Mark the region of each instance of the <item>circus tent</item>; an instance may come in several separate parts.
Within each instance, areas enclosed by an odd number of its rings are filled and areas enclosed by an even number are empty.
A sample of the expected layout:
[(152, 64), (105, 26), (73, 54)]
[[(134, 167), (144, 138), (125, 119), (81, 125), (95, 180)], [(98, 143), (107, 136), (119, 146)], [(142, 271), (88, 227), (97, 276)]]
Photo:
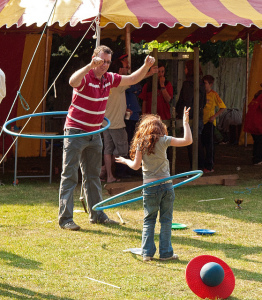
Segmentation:
[[(5, 117), (10, 108), (12, 102), (16, 95), (38, 43), (39, 37), (48, 21), (48, 29), (50, 33), (54, 32), (63, 35), (69, 34), (75, 36), (82, 36), (93, 21), (94, 24), (87, 37), (92, 38), (95, 29), (101, 38), (108, 38), (115, 39), (120, 36), (124, 39), (126, 34), (126, 27), (130, 29), (130, 38), (135, 41), (151, 41), (156, 39), (160, 42), (167, 40), (171, 42), (178, 41), (183, 43), (187, 41), (195, 42), (199, 41), (203, 42), (210, 41), (242, 39), (258, 40), (262, 39), (262, 2), (258, 0), (211, 0), (207, 1), (197, 0), (153, 0), (149, 1), (129, 0), (40, 0), (36, 1), (28, 0), (0, 0), (0, 66), (6, 74), (7, 86), (7, 95), (1, 105), (0, 126), (4, 123)], [(30, 107), (34, 108), (34, 101), (38, 101), (42, 96), (46, 88), (51, 51), (52, 35), (45, 34), (40, 44), (39, 50), (34, 60), (21, 90), (23, 97), (30, 100)], [(25, 113), (19, 101), (15, 106), (10, 118)], [(31, 146), (32, 151), (27, 151), (20, 156), (39, 156), (39, 147)], [(30, 130), (42, 131), (41, 124), (32, 123)], [(38, 143), (38, 141), (30, 141), (30, 143)]]

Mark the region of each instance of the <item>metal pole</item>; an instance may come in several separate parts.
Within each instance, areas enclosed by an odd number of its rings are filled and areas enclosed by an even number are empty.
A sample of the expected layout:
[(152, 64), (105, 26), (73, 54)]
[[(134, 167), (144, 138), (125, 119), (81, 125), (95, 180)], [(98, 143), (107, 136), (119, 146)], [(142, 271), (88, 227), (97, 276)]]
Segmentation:
[[(45, 54), (44, 74), (43, 92), (44, 96), (46, 94), (47, 88), (47, 80), (48, 76), (47, 71), (48, 58), (49, 38), (49, 30), (47, 27), (46, 37)], [(44, 132), (45, 128), (45, 119), (43, 115), (41, 118), (41, 132)], [(43, 141), (41, 138), (40, 143), (40, 155), (42, 158), (43, 154)], [(44, 99), (42, 103), (42, 112), (45, 112), (46, 106), (46, 99)]]
[(53, 154), (53, 139), (51, 139), (51, 146), (50, 161), (50, 165), (49, 180), (50, 185), (52, 182), (52, 168)]
[(197, 171), (198, 167), (198, 137), (199, 117), (199, 48), (195, 46), (194, 51), (194, 102), (193, 107), (194, 105), (193, 118), (193, 140), (192, 169)]
[(14, 176), (14, 181), (13, 185), (15, 186), (16, 185), (17, 175), (17, 163), (18, 147), (18, 139), (16, 139), (15, 144), (15, 161)]
[(130, 28), (130, 24), (127, 24), (126, 27), (126, 32), (125, 30), (126, 35), (125, 44), (126, 50), (126, 54), (128, 54), (128, 62), (130, 69), (128, 71), (129, 74), (131, 74), (131, 37)]
[[(248, 107), (248, 94), (249, 92), (248, 87), (249, 71), (249, 33), (247, 33), (246, 46), (247, 47), (246, 50), (246, 89), (245, 106), (245, 114), (247, 113)], [(244, 135), (244, 144), (246, 148), (247, 146), (247, 132), (245, 132)]]
[(100, 24), (96, 24), (96, 47), (100, 46), (101, 34), (101, 29), (99, 25)]
[[(151, 112), (152, 114), (156, 114), (157, 112), (157, 93), (158, 79), (158, 75), (157, 73), (153, 75), (152, 82), (152, 97)], [(157, 67), (158, 63), (158, 50), (159, 49), (155, 48), (153, 50), (153, 56), (155, 59), (155, 64)]]

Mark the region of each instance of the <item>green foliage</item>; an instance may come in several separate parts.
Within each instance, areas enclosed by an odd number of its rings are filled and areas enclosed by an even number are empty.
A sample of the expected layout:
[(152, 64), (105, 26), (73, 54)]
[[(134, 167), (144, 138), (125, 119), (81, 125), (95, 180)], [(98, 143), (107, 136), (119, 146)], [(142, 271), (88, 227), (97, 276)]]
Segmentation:
[[(230, 58), (239, 57), (246, 57), (246, 42), (241, 39), (234, 40), (236, 41), (229, 40), (224, 42), (220, 41), (213, 43), (209, 41), (205, 43), (197, 42), (196, 43), (186, 42), (184, 45), (179, 42), (171, 43), (167, 42), (159, 43), (157, 41), (153, 41), (149, 43), (144, 43), (143, 47), (152, 51), (153, 48), (158, 48), (158, 52), (178, 52), (176, 51), (185, 52), (192, 52), (194, 47), (199, 47), (200, 59), (201, 63), (205, 64), (211, 61), (217, 68), (219, 65), (219, 58), (224, 57)], [(251, 57), (252, 55), (255, 42), (250, 42), (249, 52)]]
[[(200, 60), (203, 65), (211, 61), (218, 68), (220, 58), (223, 57), (231, 58), (240, 57), (246, 57), (246, 42), (241, 39), (236, 39), (238, 40), (219, 41), (215, 43), (209, 41), (205, 43), (198, 42), (194, 43), (188, 42), (182, 44), (179, 42), (171, 43), (167, 41), (160, 43), (155, 40), (146, 44), (143, 40), (139, 43), (131, 43), (132, 66), (134, 70), (143, 62), (145, 55), (152, 51), (154, 47), (157, 48), (159, 52), (192, 52), (194, 47), (199, 47), (200, 55)], [(70, 36), (62, 37), (54, 34), (53, 38), (52, 51), (52, 55), (66, 57), (70, 55), (80, 41), (80, 38), (74, 39)], [(86, 39), (81, 43), (74, 56), (78, 57), (84, 61), (88, 62), (90, 59), (94, 50), (96, 41), (94, 39), (90, 40)], [(110, 47), (114, 53), (125, 53), (125, 43), (119, 36), (115, 42), (110, 39), (101, 40), (101, 44), (104, 44)], [(250, 42), (249, 52), (251, 57), (252, 56), (254, 44), (258, 42)]]

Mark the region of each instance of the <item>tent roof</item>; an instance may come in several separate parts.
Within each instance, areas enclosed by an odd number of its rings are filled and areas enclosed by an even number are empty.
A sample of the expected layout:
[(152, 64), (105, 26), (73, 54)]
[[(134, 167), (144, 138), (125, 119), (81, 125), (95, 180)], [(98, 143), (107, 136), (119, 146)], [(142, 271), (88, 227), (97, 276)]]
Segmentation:
[[(137, 41), (143, 40), (150, 41), (156, 39), (160, 41), (168, 40), (172, 42), (177, 41), (185, 42), (189, 40), (193, 42), (210, 40), (214, 41), (240, 38), (245, 39), (248, 31), (252, 40), (259, 40), (262, 36), (262, 0), (210, 0), (206, 1), (200, 0), (152, 0), (148, 1), (134, 0), (58, 0), (50, 20), (49, 25), (52, 29), (66, 34), (74, 32), (79, 34), (88, 27), (86, 22), (94, 19), (99, 15), (100, 25), (102, 29), (101, 38), (109, 37), (113, 39), (120, 35), (124, 36), (124, 29), (127, 24), (131, 24), (131, 38)], [(0, 29), (8, 31), (23, 30), (27, 31), (40, 29), (46, 23), (56, 0), (0, 0)]]

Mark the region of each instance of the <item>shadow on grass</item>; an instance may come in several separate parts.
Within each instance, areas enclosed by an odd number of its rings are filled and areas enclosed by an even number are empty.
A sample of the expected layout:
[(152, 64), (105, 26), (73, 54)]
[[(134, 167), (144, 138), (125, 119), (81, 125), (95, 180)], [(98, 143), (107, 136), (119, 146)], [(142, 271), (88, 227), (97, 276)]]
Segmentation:
[(7, 298), (8, 299), (32, 299), (39, 300), (43, 299), (60, 300), (73, 300), (73, 298), (64, 297), (60, 297), (49, 294), (45, 294), (33, 291), (25, 288), (12, 286), (8, 284), (0, 283), (0, 295)]
[(33, 260), (24, 258), (18, 255), (8, 252), (4, 251), (0, 251), (0, 259), (2, 259), (8, 265), (10, 265), (14, 267), (25, 269), (40, 269), (41, 263), (38, 262)]
[(142, 234), (142, 230), (135, 229), (127, 227), (120, 225), (111, 225), (113, 226), (108, 225), (97, 225), (100, 226), (104, 226), (109, 228), (109, 226), (113, 229), (113, 228), (117, 228), (119, 231), (114, 233), (110, 231), (111, 232), (106, 232), (101, 229), (101, 230), (94, 229), (94, 231), (92, 228), (86, 229), (81, 228), (81, 232), (87, 233), (91, 233), (90, 232), (94, 234), (101, 235), (114, 236), (119, 237), (120, 233), (119, 232), (120, 231), (125, 232), (129, 234), (136, 234), (132, 236), (132, 237), (136, 239), (141, 240)]
[(252, 246), (248, 247), (234, 244), (227, 243), (223, 243), (219, 242), (220, 243), (211, 242), (200, 240), (198, 238), (198, 240), (186, 237), (175, 236), (175, 242), (176, 244), (187, 245), (198, 248), (208, 250), (208, 251), (217, 250), (224, 251), (225, 255), (228, 257), (235, 259), (240, 259), (249, 262), (254, 262), (259, 263), (256, 261), (244, 258), (243, 256), (248, 255), (260, 254), (262, 251), (262, 247), (256, 247)]
[[(241, 260), (248, 262), (253, 262), (258, 263), (258, 261), (247, 259), (242, 256), (247, 255), (252, 255), (256, 254), (259, 255), (262, 251), (262, 247), (255, 247), (251, 246), (249, 247), (232, 244), (217, 243), (192, 239), (193, 238), (186, 238), (177, 236), (174, 243), (184, 245), (189, 245), (192, 247), (196, 247), (202, 249), (209, 252), (213, 250), (217, 250), (224, 251), (225, 255), (230, 258)], [(244, 270), (233, 269), (235, 275), (239, 278), (247, 280), (248, 279), (257, 281), (262, 282), (262, 274), (260, 273), (252, 272)]]

